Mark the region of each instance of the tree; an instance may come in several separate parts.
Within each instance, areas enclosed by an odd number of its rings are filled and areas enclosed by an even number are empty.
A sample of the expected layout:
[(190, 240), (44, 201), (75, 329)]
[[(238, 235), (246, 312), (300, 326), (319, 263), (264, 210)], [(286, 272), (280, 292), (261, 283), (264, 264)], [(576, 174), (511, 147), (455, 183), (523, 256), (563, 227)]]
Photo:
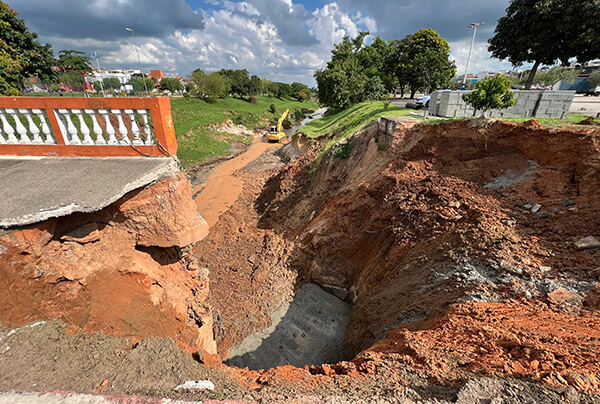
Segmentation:
[(229, 87), (224, 78), (218, 73), (214, 73), (207, 75), (200, 69), (197, 69), (191, 73), (191, 78), (195, 86), (195, 94), (203, 99), (215, 97), (225, 97), (229, 92)]
[(37, 41), (37, 34), (28, 31), (23, 20), (18, 17), (18, 13), (10, 8), (6, 3), (0, 1), (0, 88), (4, 88), (5, 93), (13, 92), (20, 89), (21, 94), (25, 95), (24, 79), (30, 76), (36, 76), (43, 80), (54, 81), (57, 75), (54, 69), (55, 61), (50, 44), (42, 45)]
[(487, 118), (487, 112), (491, 109), (501, 109), (513, 106), (516, 102), (514, 95), (510, 90), (511, 85), (511, 81), (503, 75), (499, 74), (493, 77), (487, 77), (483, 80), (479, 81), (475, 84), (475, 90), (468, 94), (464, 94), (462, 97), (464, 101), (475, 109), (482, 111), (482, 117)]
[[(103, 81), (103, 85), (106, 90), (120, 90), (120, 89), (122, 85), (118, 78), (112, 77), (110, 78), (103, 78), (102, 83)], [(143, 83), (142, 85), (142, 90), (143, 88)], [(134, 80), (138, 80), (137, 78)]]
[(231, 93), (235, 95), (240, 98), (251, 95), (253, 87), (252, 82), (246, 69), (240, 70), (231, 70), (223, 69), (218, 72), (224, 79), (227, 85), (229, 85)]
[(534, 78), (534, 83), (538, 84), (545, 87), (552, 87), (557, 83), (562, 80), (568, 83), (572, 83), (579, 73), (579, 71), (575, 69), (567, 69), (561, 66), (554, 66), (548, 70), (542, 72), (538, 71)]
[(382, 99), (386, 93), (386, 89), (382, 81), (379, 77), (375, 76), (367, 80), (365, 84), (364, 91), (365, 99), (372, 101)]
[(600, 70), (595, 70), (595, 71), (591, 73), (588, 80), (589, 84), (589, 88), (593, 89), (596, 87), (600, 86)]
[(170, 78), (166, 77), (161, 79), (160, 84), (160, 88), (163, 90), (167, 90), (173, 93), (181, 90), (182, 86), (180, 81), (176, 78)]
[(292, 97), (293, 97), (300, 101), (303, 101), (308, 98), (308, 94), (310, 94), (310, 90), (308, 86), (304, 84), (297, 82), (295, 82), (291, 84), (292, 92)]
[(410, 97), (413, 98), (417, 90), (421, 88), (429, 92), (448, 86), (449, 82), (454, 76), (456, 72), (456, 68), (453, 62), (449, 60), (450, 49), (448, 44), (437, 32), (432, 29), (421, 29), (412, 35), (402, 54), (399, 65), (401, 81), (406, 82), (410, 89)]
[(59, 57), (56, 65), (60, 68), (59, 78), (59, 82), (66, 86), (67, 86), (74, 90), (81, 91), (85, 88), (83, 73), (92, 71), (89, 58), (85, 56), (83, 52), (75, 50), (61, 50), (59, 53)]
[[(153, 78), (145, 77), (147, 76), (137, 73), (132, 75), (132, 77), (128, 83), (130, 85), (132, 85), (134, 93), (142, 92), (146, 91), (146, 87), (149, 93), (155, 88), (156, 82)], [(144, 86), (144, 81), (146, 82)]]
[(506, 15), (500, 18), (496, 27), (494, 35), (489, 41), (488, 49), (494, 58), (507, 59), (515, 66), (519, 66), (525, 63), (534, 63), (525, 85), (525, 89), (530, 89), (538, 68), (542, 64), (553, 65), (558, 60), (565, 66), (571, 58), (576, 58), (581, 63), (600, 57), (600, 31), (596, 28), (600, 19), (600, 2), (587, 0), (512, 0), (506, 11)]

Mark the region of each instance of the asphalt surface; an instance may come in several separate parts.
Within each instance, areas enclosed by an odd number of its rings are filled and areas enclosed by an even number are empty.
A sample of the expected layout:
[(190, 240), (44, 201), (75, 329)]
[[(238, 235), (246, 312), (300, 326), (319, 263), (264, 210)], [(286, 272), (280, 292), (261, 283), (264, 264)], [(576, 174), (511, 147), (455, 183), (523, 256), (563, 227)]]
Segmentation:
[(0, 227), (22, 226), (77, 212), (90, 212), (97, 211), (109, 205), (131, 191), (172, 175), (178, 171), (176, 163), (170, 158), (129, 157), (125, 158), (92, 158), (58, 157), (40, 158), (2, 157), (0, 161)]
[(574, 113), (578, 113), (595, 116), (600, 113), (600, 97), (590, 96), (576, 95), (570, 108), (568, 112)]

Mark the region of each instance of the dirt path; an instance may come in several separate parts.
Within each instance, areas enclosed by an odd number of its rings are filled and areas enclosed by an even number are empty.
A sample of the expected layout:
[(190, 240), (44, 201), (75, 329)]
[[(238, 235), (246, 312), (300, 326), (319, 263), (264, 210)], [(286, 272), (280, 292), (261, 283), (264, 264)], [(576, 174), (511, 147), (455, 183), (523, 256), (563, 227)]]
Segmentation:
[(243, 184), (242, 179), (234, 175), (236, 171), (241, 169), (260, 156), (268, 149), (280, 147), (281, 145), (277, 143), (270, 143), (262, 136), (255, 139), (247, 151), (232, 159), (222, 163), (211, 172), (205, 182), (194, 187), (194, 194), (199, 193), (195, 200), (198, 211), (204, 218), (211, 228), (216, 223), (220, 215), (228, 210), (237, 199), (242, 190)]

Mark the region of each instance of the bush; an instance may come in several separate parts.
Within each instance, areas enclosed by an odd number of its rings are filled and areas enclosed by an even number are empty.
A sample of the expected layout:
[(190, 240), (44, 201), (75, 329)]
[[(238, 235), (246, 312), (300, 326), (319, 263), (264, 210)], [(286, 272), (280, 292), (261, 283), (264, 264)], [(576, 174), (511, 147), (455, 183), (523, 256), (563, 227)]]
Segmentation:
[(188, 92), (184, 92), (186, 93), (183, 93), (183, 97), (186, 99), (190, 99), (190, 94)]
[(339, 147), (333, 152), (333, 156), (337, 158), (341, 158), (345, 159), (349, 158), (351, 153), (353, 149), (354, 143), (350, 142)]
[(274, 114), (275, 112), (276, 114), (276, 108), (275, 104), (271, 103), (273, 104), (270, 104), (269, 109), (270, 112)]
[(253, 97), (255, 96), (249, 98), (249, 102), (252, 104), (256, 104), (258, 100), (257, 97)]
[(487, 118), (487, 111), (494, 109), (503, 109), (515, 105), (516, 101), (514, 98), (514, 94), (510, 91), (511, 81), (505, 76), (499, 74), (493, 77), (486, 77), (484, 80), (476, 82), (474, 91), (468, 94), (464, 94), (462, 97), (464, 101), (475, 109), (482, 111), (482, 117)]

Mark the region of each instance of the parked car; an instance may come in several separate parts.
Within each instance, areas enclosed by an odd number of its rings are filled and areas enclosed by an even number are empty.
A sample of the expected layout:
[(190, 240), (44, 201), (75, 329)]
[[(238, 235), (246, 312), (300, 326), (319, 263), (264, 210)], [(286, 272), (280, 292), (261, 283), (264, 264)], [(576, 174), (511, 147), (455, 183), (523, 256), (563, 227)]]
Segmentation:
[(430, 103), (430, 96), (428, 95), (417, 98), (416, 101), (417, 109), (426, 108), (428, 108)]
[(34, 92), (34, 91), (33, 87), (27, 86), (25, 86), (25, 90), (27, 93), (31, 93)]
[(415, 102), (412, 102), (406, 103), (405, 107), (408, 108), (414, 109), (418, 109), (429, 108), (430, 96), (421, 96), (423, 97), (418, 97)]

